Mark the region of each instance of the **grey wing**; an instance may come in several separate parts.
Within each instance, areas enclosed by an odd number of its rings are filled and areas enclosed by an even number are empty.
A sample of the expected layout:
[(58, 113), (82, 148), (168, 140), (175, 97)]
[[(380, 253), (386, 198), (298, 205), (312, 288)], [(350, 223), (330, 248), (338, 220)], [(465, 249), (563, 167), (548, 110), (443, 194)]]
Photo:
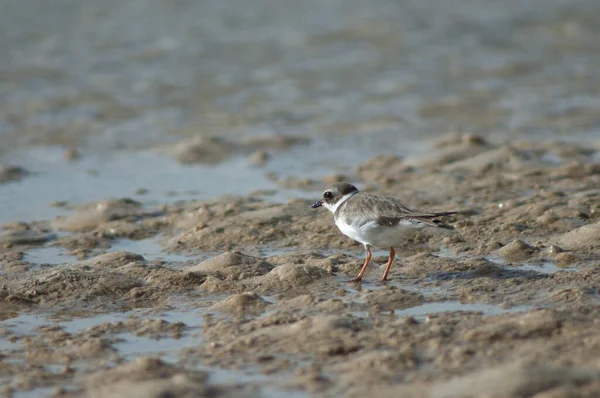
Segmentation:
[(409, 215), (404, 217), (381, 217), (377, 218), (377, 224), (387, 227), (396, 227), (400, 225), (413, 226), (417, 227), (422, 226), (429, 226), (448, 229), (452, 229), (454, 228), (443, 223), (439, 220), (434, 218), (444, 215), (454, 214), (454, 212), (448, 212), (446, 213), (435, 213), (422, 215), (422, 214)]
[(437, 227), (447, 227), (434, 218), (454, 214), (456, 212), (424, 213), (413, 211), (394, 198), (364, 193), (359, 193), (361, 200), (350, 200), (343, 204), (340, 208), (344, 207), (344, 211), (353, 216), (346, 216), (346, 223), (362, 228), (367, 228), (375, 226), (392, 227), (396, 227), (400, 225), (406, 225), (423, 226), (427, 225)]
[(377, 217), (372, 217), (378, 225), (386, 227), (396, 227), (400, 225), (412, 225), (417, 227), (426, 225), (434, 227), (451, 228), (435, 218), (454, 214), (457, 212), (446, 212), (424, 213), (411, 210), (395, 198), (372, 195), (368, 195), (374, 204), (372, 213)]
[(373, 221), (381, 217), (402, 217), (411, 213), (410, 209), (403, 205), (398, 201), (391, 198), (364, 193), (359, 193), (355, 195), (354, 200), (349, 200), (344, 203), (338, 208), (337, 212), (343, 211), (346, 215), (346, 222), (351, 225), (355, 225), (359, 226), (365, 223)]

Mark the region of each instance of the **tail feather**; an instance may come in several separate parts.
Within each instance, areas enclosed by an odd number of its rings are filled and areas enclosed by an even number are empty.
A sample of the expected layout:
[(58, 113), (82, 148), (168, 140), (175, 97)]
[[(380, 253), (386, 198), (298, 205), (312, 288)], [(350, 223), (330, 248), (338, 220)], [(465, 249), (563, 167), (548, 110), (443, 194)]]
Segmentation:
[(459, 213), (455, 211), (451, 212), (441, 212), (433, 213), (431, 214), (435, 217), (440, 217), (452, 215)]
[(446, 224), (445, 224), (440, 220), (434, 219), (434, 218), (447, 216), (457, 214), (457, 212), (438, 212), (436, 213), (420, 214), (416, 216), (412, 216), (409, 218), (417, 220), (421, 222), (430, 226), (446, 229), (452, 230), (455, 228), (451, 226)]

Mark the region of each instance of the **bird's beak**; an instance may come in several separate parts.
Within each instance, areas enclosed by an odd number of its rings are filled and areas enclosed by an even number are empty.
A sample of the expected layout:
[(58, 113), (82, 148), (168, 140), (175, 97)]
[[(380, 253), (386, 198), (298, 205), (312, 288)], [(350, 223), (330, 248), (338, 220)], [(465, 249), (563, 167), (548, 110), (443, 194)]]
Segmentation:
[(324, 201), (320, 200), (318, 201), (313, 204), (312, 204), (311, 208), (317, 208), (321, 206), (322, 206), (323, 202)]

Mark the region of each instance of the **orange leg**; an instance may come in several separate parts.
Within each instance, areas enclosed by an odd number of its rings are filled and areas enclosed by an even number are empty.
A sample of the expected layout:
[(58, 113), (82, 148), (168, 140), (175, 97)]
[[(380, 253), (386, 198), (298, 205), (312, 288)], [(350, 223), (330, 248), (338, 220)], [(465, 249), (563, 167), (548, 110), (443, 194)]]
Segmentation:
[(381, 281), (384, 282), (387, 280), (387, 277), (393, 261), (395, 257), (395, 251), (393, 247), (391, 247), (390, 250), (390, 254), (388, 264), (387, 262), (386, 267), (383, 275)]
[(349, 281), (350, 282), (361, 282), (364, 274), (369, 263), (371, 259), (371, 251), (369, 246), (366, 246), (366, 256), (365, 261), (361, 269), (361, 270), (356, 278)]

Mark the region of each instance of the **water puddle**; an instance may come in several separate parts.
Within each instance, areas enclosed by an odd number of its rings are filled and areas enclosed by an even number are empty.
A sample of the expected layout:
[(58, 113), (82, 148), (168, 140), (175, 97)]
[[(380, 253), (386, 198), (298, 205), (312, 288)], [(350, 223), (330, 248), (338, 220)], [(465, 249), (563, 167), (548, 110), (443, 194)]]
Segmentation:
[(24, 260), (32, 264), (49, 265), (58, 265), (75, 263), (79, 261), (76, 256), (67, 254), (66, 249), (62, 247), (52, 246), (44, 246), (36, 248), (27, 251), (24, 256)]
[(462, 303), (458, 301), (446, 301), (442, 302), (437, 302), (427, 303), (417, 306), (400, 310), (394, 310), (393, 313), (386, 311), (379, 313), (371, 313), (367, 311), (352, 312), (352, 314), (359, 317), (380, 316), (399, 316), (397, 317), (411, 316), (420, 319), (425, 319), (428, 315), (451, 312), (477, 312), (482, 313), (487, 316), (509, 313), (527, 311), (535, 307), (524, 305), (516, 306), (508, 308), (504, 308), (496, 305), (479, 303)]
[(552, 274), (561, 271), (572, 272), (577, 270), (572, 267), (567, 266), (561, 267), (554, 263), (550, 262), (543, 262), (541, 263), (525, 263), (521, 266), (517, 266), (523, 269), (537, 272), (545, 274)]
[(64, 316), (58, 317), (49, 317), (48, 320), (54, 324), (60, 326), (65, 332), (73, 334), (80, 332), (92, 327), (100, 325), (104, 323), (112, 323), (122, 321), (126, 321), (130, 319), (135, 315), (131, 313), (123, 312), (125, 313), (119, 313), (101, 314), (90, 317), (70, 317), (70, 319), (64, 319)]
[[(575, 271), (575, 268), (568, 266), (560, 266), (550, 261), (534, 262), (515, 262), (507, 263), (503, 258), (495, 256), (486, 256), (484, 259), (498, 265), (505, 267), (506, 269), (515, 270), (531, 271), (549, 275), (561, 271)], [(448, 248), (442, 247), (435, 255), (442, 258), (457, 259), (465, 258), (467, 257), (462, 257), (450, 251)]]
[(83, 203), (110, 198), (131, 197), (147, 205), (167, 204), (182, 200), (208, 200), (220, 195), (231, 194), (246, 195), (255, 190), (270, 190), (276, 192), (269, 200), (282, 201), (303, 196), (310, 197), (314, 194), (284, 190), (267, 177), (265, 170), (249, 167), (247, 158), (239, 157), (217, 165), (182, 165), (173, 159), (150, 152), (121, 152), (99, 155), (89, 154), (74, 162), (65, 161), (63, 148), (33, 148), (10, 157), (5, 162), (17, 164), (31, 171), (30, 175), (18, 182), (0, 185), (0, 224), (16, 221), (50, 220), (69, 213), (63, 208), (50, 206), (52, 202)]
[[(175, 364), (180, 360), (181, 350), (199, 345), (202, 341), (201, 330), (204, 320), (203, 315), (207, 311), (197, 310), (171, 310), (155, 313), (148, 310), (136, 310), (122, 313), (101, 314), (89, 317), (80, 317), (61, 314), (57, 315), (7, 314), (7, 316), (17, 315), (3, 320), (1, 326), (11, 331), (13, 336), (21, 336), (37, 334), (36, 328), (46, 325), (58, 325), (66, 332), (73, 334), (80, 333), (89, 328), (106, 323), (124, 322), (136, 319), (161, 319), (172, 323), (177, 322), (183, 322), (187, 327), (182, 335), (177, 337), (168, 336), (154, 337), (137, 335), (132, 331), (110, 333), (116, 340), (113, 346), (121, 357), (127, 360), (132, 360), (140, 356), (160, 357), (163, 361)], [(204, 366), (200, 364), (194, 367), (209, 373), (210, 383), (224, 385), (250, 385), (259, 388), (263, 397), (279, 397), (283, 392), (276, 387), (262, 387), (278, 381), (260, 373), (248, 373)], [(39, 388), (29, 391), (21, 391), (15, 396), (24, 397), (40, 396), (55, 388)], [(20, 339), (13, 343), (4, 337), (0, 341), (0, 350), (18, 350), (20, 345)], [(286, 391), (285, 394), (292, 397), (307, 397), (303, 391)], [(65, 366), (49, 364), (52, 368), (54, 365), (59, 372)], [(274, 301), (274, 297), (264, 297), (270, 302)]]
[[(359, 155), (366, 158), (379, 154), (383, 149), (390, 151), (388, 136), (384, 134), (377, 139), (355, 137), (350, 146), (345, 137), (333, 135), (313, 137), (308, 145), (296, 145), (283, 152), (282, 156), (276, 151), (264, 167), (251, 167), (246, 155), (236, 156), (215, 165), (201, 164), (182, 165), (173, 158), (150, 151), (89, 152), (74, 160), (66, 160), (64, 147), (34, 147), (3, 155), (2, 163), (18, 165), (31, 173), (20, 181), (0, 185), (0, 224), (16, 221), (34, 221), (49, 220), (70, 214), (64, 207), (52, 207), (50, 203), (78, 204), (112, 198), (130, 197), (149, 206), (172, 203), (183, 200), (208, 200), (223, 195), (247, 195), (255, 191), (271, 192), (264, 199), (275, 202), (283, 202), (296, 198), (313, 199), (319, 197), (320, 189), (312, 191), (279, 185), (269, 176), (274, 173), (279, 178), (289, 177), (318, 179), (334, 173), (347, 173), (355, 164), (354, 159)], [(395, 150), (399, 153), (425, 152), (427, 145), (424, 141), (406, 138)]]
[(160, 312), (159, 313), (141, 310), (135, 310), (126, 312), (114, 312), (106, 314), (100, 314), (86, 317), (61, 313), (57, 314), (12, 314), (14, 317), (8, 317), (1, 322), (2, 327), (10, 330), (16, 336), (21, 336), (35, 334), (35, 329), (45, 325), (56, 325), (61, 327), (63, 331), (72, 334), (78, 333), (90, 328), (106, 323), (124, 322), (129, 320), (142, 319), (161, 319), (171, 323), (178, 322), (182, 322), (190, 329), (199, 328), (203, 322), (202, 314), (194, 310), (173, 310)]
[(177, 338), (170, 337), (152, 338), (142, 336), (138, 336), (133, 333), (121, 333), (116, 336), (121, 340), (114, 346), (122, 357), (129, 359), (133, 359), (140, 356), (146, 356), (159, 357), (166, 362), (177, 363), (178, 352), (182, 349), (200, 344), (201, 336), (187, 334), (183, 337)]
[[(219, 385), (241, 385), (239, 384), (258, 386), (275, 383), (279, 380), (258, 373), (250, 374), (223, 369), (218, 369), (207, 367), (199, 367), (199, 369), (210, 373), (209, 378), (209, 382)], [(260, 397), (265, 398), (278, 398), (283, 396), (291, 398), (302, 398), (310, 396), (307, 393), (295, 390), (287, 390), (283, 391), (273, 387), (262, 387), (260, 390)]]
[(507, 264), (502, 258), (498, 257), (483, 257), (487, 260), (496, 264), (504, 266), (506, 269), (515, 270), (531, 271), (543, 274), (550, 275), (560, 271), (573, 272), (577, 269), (569, 266), (561, 267), (556, 264), (552, 262), (545, 261), (541, 262), (535, 262), (513, 263)]
[[(169, 263), (185, 263), (190, 262), (197, 263), (206, 259), (220, 254), (220, 252), (204, 252), (197, 254), (183, 254), (164, 252), (160, 241), (160, 235), (154, 237), (140, 240), (120, 239), (113, 242), (111, 247), (99, 253), (92, 252), (91, 258), (102, 253), (110, 253), (114, 252), (125, 251), (141, 255), (148, 261), (152, 261), (157, 260)], [(59, 246), (43, 246), (28, 250), (24, 256), (24, 260), (32, 264), (45, 265), (61, 265), (78, 263), (80, 261), (76, 256), (68, 254), (67, 249)]]
[(167, 311), (157, 316), (152, 316), (151, 319), (162, 319), (170, 323), (183, 322), (187, 327), (185, 333), (180, 337), (165, 337), (155, 338), (143, 336), (139, 336), (131, 332), (120, 333), (116, 334), (120, 341), (114, 345), (120, 355), (130, 360), (140, 356), (153, 356), (158, 357), (167, 362), (176, 363), (178, 352), (182, 349), (198, 345), (201, 341), (201, 337), (199, 332), (204, 320), (201, 313), (197, 311)]
[(43, 387), (41, 388), (36, 388), (29, 391), (19, 391), (11, 393), (11, 397), (16, 398), (32, 398), (49, 397), (53, 395), (52, 393), (57, 388), (53, 387)]
[(449, 249), (445, 247), (441, 247), (438, 252), (432, 254), (439, 257), (444, 258), (455, 259), (460, 257), (454, 253)]
[(21, 338), (25, 336), (34, 334), (33, 329), (47, 323), (45, 322), (46, 318), (43, 316), (31, 314), (5, 314), (2, 321), (0, 321), (0, 325), (3, 329), (10, 330), (11, 334), (3, 335), (0, 339), (0, 350), (13, 350), (18, 348), (21, 343), (18, 339), (13, 341), (12, 338), (17, 337)]
[(108, 252), (128, 251), (129, 252), (141, 255), (148, 261), (159, 260), (177, 263), (191, 261), (198, 262), (208, 257), (215, 255), (219, 253), (202, 253), (201, 255), (181, 254), (164, 252), (161, 244), (160, 243), (160, 236), (156, 236), (151, 238), (139, 240), (135, 240), (123, 239), (115, 241), (107, 251)]

